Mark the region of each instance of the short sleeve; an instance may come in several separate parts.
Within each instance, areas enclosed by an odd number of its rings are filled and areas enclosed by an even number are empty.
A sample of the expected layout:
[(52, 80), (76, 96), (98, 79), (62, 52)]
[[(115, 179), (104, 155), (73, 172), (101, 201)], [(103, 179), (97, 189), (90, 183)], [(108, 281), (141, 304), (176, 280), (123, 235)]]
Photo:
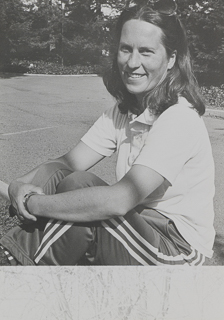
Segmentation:
[(116, 131), (116, 127), (118, 126), (119, 118), (119, 111), (117, 105), (113, 106), (115, 107), (110, 108), (101, 115), (101, 116), (93, 125), (81, 139), (84, 143), (94, 150), (100, 154), (104, 156), (111, 156), (116, 150), (117, 146)]
[(200, 117), (196, 111), (189, 107), (179, 105), (175, 105), (166, 110), (156, 121), (153, 125), (149, 133), (144, 146), (134, 164), (140, 164), (148, 167), (154, 170), (160, 174), (172, 184), (182, 169), (184, 165), (190, 158), (194, 156), (197, 149), (198, 137), (197, 132), (201, 121)]

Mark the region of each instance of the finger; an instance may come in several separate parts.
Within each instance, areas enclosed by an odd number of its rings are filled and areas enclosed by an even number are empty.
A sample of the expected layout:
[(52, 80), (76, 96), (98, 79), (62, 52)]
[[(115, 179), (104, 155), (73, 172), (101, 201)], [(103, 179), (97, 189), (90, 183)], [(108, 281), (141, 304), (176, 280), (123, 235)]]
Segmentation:
[(26, 221), (25, 220), (25, 219), (21, 214), (17, 214), (18, 219), (22, 222)]
[(29, 220), (25, 218), (21, 215), (18, 214), (17, 216), (20, 221), (24, 224), (31, 224), (35, 221)]
[(33, 215), (30, 214), (24, 207), (23, 202), (21, 202), (19, 206), (20, 210), (19, 208), (18, 213), (21, 219), (22, 216), (25, 219), (30, 220), (35, 222), (36, 220), (37, 222), (37, 218)]
[(44, 194), (43, 189), (39, 187), (36, 187), (34, 188), (30, 191), (36, 192), (38, 194)]

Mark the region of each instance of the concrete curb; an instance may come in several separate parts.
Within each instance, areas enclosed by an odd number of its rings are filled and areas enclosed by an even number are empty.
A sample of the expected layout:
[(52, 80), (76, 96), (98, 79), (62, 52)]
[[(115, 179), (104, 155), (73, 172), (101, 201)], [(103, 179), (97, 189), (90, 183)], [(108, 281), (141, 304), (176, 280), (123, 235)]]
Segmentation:
[(224, 110), (214, 109), (208, 109), (210, 108), (206, 109), (205, 116), (210, 116), (222, 118), (224, 119)]
[(58, 76), (63, 77), (101, 77), (97, 74), (61, 74), (63, 75), (57, 74), (32, 74), (26, 73), (23, 75), (30, 76), (53, 76), (58, 77), (56, 76), (60, 77)]

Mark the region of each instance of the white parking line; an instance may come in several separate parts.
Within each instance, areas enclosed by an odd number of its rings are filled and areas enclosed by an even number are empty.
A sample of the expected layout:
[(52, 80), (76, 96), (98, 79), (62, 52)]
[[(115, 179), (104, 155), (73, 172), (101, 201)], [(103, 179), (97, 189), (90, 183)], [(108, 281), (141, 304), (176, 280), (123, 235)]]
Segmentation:
[(44, 130), (59, 127), (57, 126), (49, 126), (51, 127), (46, 127), (42, 128), (32, 129), (23, 131), (10, 133), (6, 133), (0, 134), (2, 136), (14, 135), (26, 133), (31, 132)]

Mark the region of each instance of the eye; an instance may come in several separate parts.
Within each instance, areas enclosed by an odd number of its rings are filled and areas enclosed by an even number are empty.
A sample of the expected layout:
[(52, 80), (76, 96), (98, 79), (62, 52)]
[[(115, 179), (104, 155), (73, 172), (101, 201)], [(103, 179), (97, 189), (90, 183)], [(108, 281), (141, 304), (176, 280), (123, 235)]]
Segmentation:
[(154, 53), (155, 52), (151, 49), (146, 47), (141, 48), (139, 49), (139, 53), (141, 53), (143, 55), (149, 55)]
[(126, 45), (121, 45), (119, 48), (120, 51), (124, 53), (128, 53), (132, 52), (132, 48), (130, 46)]

